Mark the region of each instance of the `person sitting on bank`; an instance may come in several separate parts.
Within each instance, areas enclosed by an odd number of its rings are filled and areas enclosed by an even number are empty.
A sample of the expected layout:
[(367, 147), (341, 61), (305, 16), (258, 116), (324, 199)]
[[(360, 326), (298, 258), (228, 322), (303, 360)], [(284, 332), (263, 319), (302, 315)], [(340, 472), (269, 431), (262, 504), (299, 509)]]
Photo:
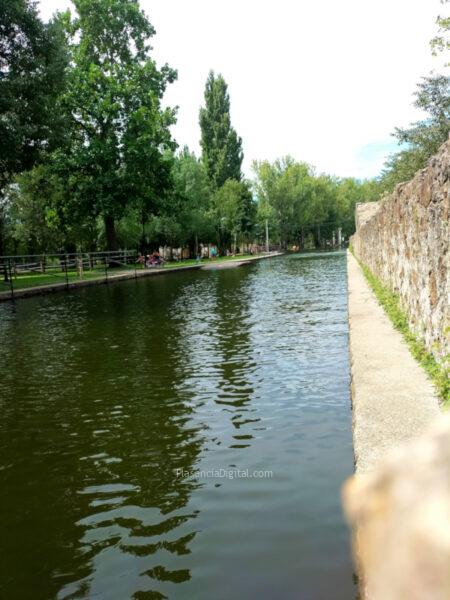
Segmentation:
[(149, 266), (160, 266), (164, 262), (162, 257), (161, 256), (158, 251), (156, 251), (152, 253), (152, 254), (149, 258)]

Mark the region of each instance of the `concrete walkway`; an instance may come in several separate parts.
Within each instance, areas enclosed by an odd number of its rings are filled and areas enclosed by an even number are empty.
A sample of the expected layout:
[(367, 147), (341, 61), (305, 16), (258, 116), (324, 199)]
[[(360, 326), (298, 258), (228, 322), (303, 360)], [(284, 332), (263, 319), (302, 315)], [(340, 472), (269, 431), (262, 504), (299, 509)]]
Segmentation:
[(202, 270), (219, 270), (237, 267), (246, 264), (266, 258), (269, 258), (283, 255), (283, 252), (272, 252), (262, 256), (254, 256), (243, 259), (231, 259), (227, 261), (212, 261), (201, 266)]
[(357, 475), (373, 470), (386, 451), (419, 434), (441, 413), (434, 387), (419, 364), (415, 361), (401, 335), (393, 326), (376, 299), (353, 255), (348, 252), (348, 276), (350, 343), (352, 387), (354, 449)]
[(76, 281), (64, 282), (19, 289), (15, 290), (13, 295), (9, 292), (0, 292), (0, 301), (9, 301), (13, 299), (24, 298), (39, 295), (43, 295), (61, 291), (116, 282), (125, 280), (162, 275), (183, 271), (194, 270), (206, 270), (238, 267), (252, 262), (283, 255), (283, 252), (271, 252), (267, 254), (249, 257), (241, 259), (232, 259), (222, 262), (201, 263), (186, 266), (182, 266), (150, 269), (123, 271), (117, 274), (109, 273), (107, 277), (101, 277)]

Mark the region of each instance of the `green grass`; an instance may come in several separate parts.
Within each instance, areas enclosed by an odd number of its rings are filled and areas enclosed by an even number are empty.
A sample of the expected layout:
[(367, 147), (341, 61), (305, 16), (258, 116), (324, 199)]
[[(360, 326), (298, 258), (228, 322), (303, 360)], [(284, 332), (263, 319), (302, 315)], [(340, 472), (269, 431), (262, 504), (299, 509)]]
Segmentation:
[[(64, 272), (58, 271), (52, 271), (50, 274), (48, 273), (43, 274), (37, 273), (13, 276), (13, 284), (14, 290), (26, 289), (43, 285), (66, 284), (66, 276)], [(68, 279), (70, 283), (76, 282), (81, 280), (90, 279), (104, 279), (104, 271), (102, 270), (84, 271), (82, 278), (79, 277), (76, 271), (68, 271)], [(10, 291), (10, 283), (3, 280), (0, 283), (0, 291)]]
[[(66, 283), (66, 274), (58, 268), (45, 273), (20, 274), (13, 277), (13, 284), (14, 290), (21, 290), (34, 287)], [(239, 256), (218, 257), (215, 259), (203, 259), (199, 262), (195, 259), (187, 259), (179, 261), (165, 262), (162, 268), (166, 269), (191, 266), (213, 262), (220, 262), (238, 260), (251, 257), (251, 255), (237, 255)], [(105, 272), (103, 267), (96, 267), (92, 271), (84, 270), (81, 278), (75, 270), (68, 271), (68, 279), (69, 283), (75, 283), (82, 280), (92, 279), (105, 280)], [(135, 269), (139, 271), (143, 269), (143, 266), (139, 264), (130, 264), (128, 267), (122, 266), (108, 269), (108, 276), (128, 272), (133, 273)], [(10, 293), (10, 282), (5, 282), (2, 277), (0, 281), (0, 292)], [(262, 256), (262, 255), (253, 255), (253, 257)]]
[[(447, 366), (443, 366), (438, 363), (430, 352), (427, 351), (421, 339), (410, 330), (407, 315), (401, 308), (399, 296), (381, 283), (379, 279), (363, 264), (357, 258), (365, 277), (379, 302), (395, 327), (403, 336), (413, 356), (425, 370), (436, 387), (439, 394), (446, 405), (449, 406), (450, 400), (450, 370)], [(443, 361), (448, 363), (448, 357)]]
[[(65, 272), (59, 269), (55, 269), (44, 273), (33, 273), (19, 274), (13, 277), (13, 284), (14, 290), (18, 290), (47, 285), (62, 284), (66, 284), (66, 276)], [(91, 270), (84, 270), (81, 278), (75, 270), (69, 270), (67, 274), (69, 283), (75, 283), (79, 281), (97, 279), (101, 280), (105, 279), (105, 271), (102, 265), (101, 267), (95, 267)], [(126, 272), (134, 271), (134, 264), (127, 267), (120, 267), (108, 269), (108, 276)], [(5, 282), (3, 277), (0, 282), (0, 292), (10, 292), (10, 282)], [(139, 265), (137, 268), (141, 268)]]

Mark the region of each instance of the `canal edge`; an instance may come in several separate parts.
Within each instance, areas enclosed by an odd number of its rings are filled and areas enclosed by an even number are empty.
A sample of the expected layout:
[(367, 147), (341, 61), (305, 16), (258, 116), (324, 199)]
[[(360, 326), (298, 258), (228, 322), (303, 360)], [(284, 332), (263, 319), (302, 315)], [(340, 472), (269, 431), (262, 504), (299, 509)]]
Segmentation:
[[(66, 291), (98, 285), (103, 285), (116, 282), (147, 277), (163, 275), (185, 271), (206, 270), (221, 270), (225, 268), (236, 268), (254, 262), (275, 257), (282, 256), (285, 252), (273, 252), (267, 255), (234, 260), (224, 263), (218, 263), (214, 266), (198, 264), (194, 265), (148, 270), (137, 271), (131, 270), (128, 272), (114, 275), (110, 275), (106, 278), (90, 279), (67, 283), (60, 283), (40, 286), (14, 291), (13, 296), (8, 292), (0, 293), (0, 302), (6, 302), (31, 297), (51, 294), (62, 291)], [(228, 265), (225, 267), (219, 266), (223, 264)]]
[(355, 471), (357, 475), (372, 471), (389, 450), (422, 433), (441, 412), (438, 396), (435, 388), (420, 365), (414, 359), (400, 333), (394, 327), (375, 297), (366, 280), (358, 263), (351, 253), (347, 252), (348, 309), (353, 441)]

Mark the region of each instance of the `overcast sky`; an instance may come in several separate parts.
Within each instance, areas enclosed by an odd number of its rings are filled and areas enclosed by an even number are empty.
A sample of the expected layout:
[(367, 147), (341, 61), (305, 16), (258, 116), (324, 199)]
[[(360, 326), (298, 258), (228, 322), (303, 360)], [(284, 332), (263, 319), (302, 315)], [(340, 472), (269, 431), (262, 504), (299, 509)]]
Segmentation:
[[(429, 41), (436, 32), (435, 19), (444, 9), (438, 0), (221, 0), (141, 0), (141, 4), (158, 33), (153, 39), (154, 57), (159, 64), (166, 62), (178, 70), (178, 80), (166, 94), (166, 103), (179, 106), (178, 122), (172, 131), (177, 142), (199, 152), (198, 110), (202, 102), (205, 81), (210, 68), (223, 74), (229, 86), (232, 123), (243, 140), (245, 173), (251, 175), (250, 165), (253, 159), (273, 159), (287, 154), (316, 166), (318, 170), (341, 176), (370, 177), (378, 174), (387, 153), (397, 148), (390, 134), (396, 126), (406, 125), (421, 116), (412, 106), (412, 95), (421, 76), (440, 69), (443, 60), (431, 57)], [(67, 0), (41, 0), (41, 12), (46, 19), (56, 10), (71, 5)]]

